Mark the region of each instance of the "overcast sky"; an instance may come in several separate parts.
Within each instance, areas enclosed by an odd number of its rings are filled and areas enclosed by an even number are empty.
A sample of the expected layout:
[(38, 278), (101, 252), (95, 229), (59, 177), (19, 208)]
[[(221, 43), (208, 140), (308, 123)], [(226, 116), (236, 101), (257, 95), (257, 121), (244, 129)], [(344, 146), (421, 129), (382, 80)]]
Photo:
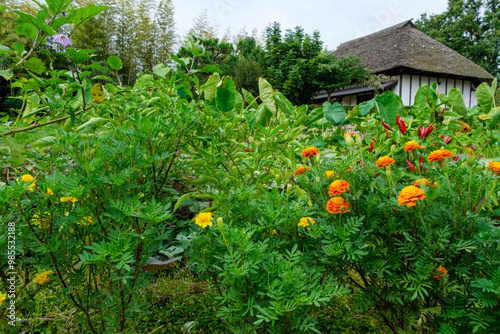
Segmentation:
[(199, 16), (206, 10), (213, 26), (217, 26), (220, 37), (230, 26), (232, 35), (236, 35), (243, 27), (250, 33), (255, 27), (260, 35), (269, 24), (275, 21), (281, 23), (282, 31), (300, 25), (309, 35), (315, 30), (320, 31), (321, 39), (327, 48), (333, 50), (337, 48), (339, 44), (374, 32), (409, 19), (418, 19), (421, 13), (427, 12), (436, 14), (445, 11), (447, 6), (447, 0), (353, 0), (349, 1), (329, 0), (245, 0), (172, 0), (175, 8), (175, 21), (178, 35), (184, 37), (193, 24), (193, 19)]

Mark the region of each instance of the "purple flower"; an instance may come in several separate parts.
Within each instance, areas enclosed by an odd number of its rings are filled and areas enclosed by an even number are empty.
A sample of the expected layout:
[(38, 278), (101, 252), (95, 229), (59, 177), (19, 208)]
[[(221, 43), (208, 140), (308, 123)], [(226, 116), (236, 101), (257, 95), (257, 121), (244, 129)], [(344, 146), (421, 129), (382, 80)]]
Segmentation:
[(62, 34), (58, 34), (53, 36), (53, 41), (62, 44), (63, 46), (67, 46), (72, 44), (69, 38), (66, 36)]

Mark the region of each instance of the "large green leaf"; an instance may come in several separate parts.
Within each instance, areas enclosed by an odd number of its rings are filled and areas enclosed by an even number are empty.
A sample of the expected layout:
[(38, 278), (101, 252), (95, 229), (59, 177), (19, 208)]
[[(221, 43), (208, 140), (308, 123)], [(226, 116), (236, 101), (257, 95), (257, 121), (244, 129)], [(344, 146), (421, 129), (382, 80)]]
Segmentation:
[(216, 104), (218, 109), (224, 113), (230, 111), (234, 108), (236, 100), (236, 87), (232, 79), (226, 76), (219, 87), (217, 87), (216, 98)]
[(292, 103), (280, 92), (276, 92), (275, 95), (276, 100), (281, 110), (290, 115), (295, 114), (295, 109)]
[(171, 67), (167, 67), (163, 64), (159, 64), (153, 67), (153, 73), (163, 78), (165, 78), (167, 74), (171, 71)]
[(384, 119), (385, 122), (391, 126), (396, 126), (396, 115), (401, 115), (402, 107), (403, 109), (403, 104), (401, 98), (391, 91), (387, 91), (383, 94), (375, 97), (376, 106), (380, 116)]
[(255, 109), (259, 108), (258, 107), (258, 103), (256, 102), (256, 98), (249, 92), (243, 88), (242, 87), (242, 92), (246, 103), (251, 107)]
[(115, 56), (110, 56), (109, 58), (108, 56), (107, 62), (112, 69), (116, 71), (120, 70), (121, 69), (123, 65), (122, 61), (119, 57)]
[(19, 17), (17, 21), (19, 23), (28, 23), (32, 24), (37, 28), (51, 36), (55, 36), (56, 32), (42, 20), (30, 14), (24, 13), (19, 11), (15, 11), (13, 12), (19, 15)]
[(497, 107), (491, 110), (498, 110), (498, 112), (497, 112), (492, 116), (490, 121), (487, 125), (487, 129), (492, 129), (497, 125), (500, 120), (500, 107)]
[(263, 126), (266, 126), (273, 115), (269, 109), (264, 105), (266, 104), (260, 104), (258, 108), (255, 113), (256, 117), (255, 122)]
[(307, 117), (304, 124), (307, 125), (311, 124), (315, 122), (324, 117), (323, 108), (319, 107), (315, 109), (307, 116)]
[(68, 2), (72, 2), (71, 1), (65, 0), (45, 0), (46, 4), (47, 3), (49, 11), (50, 11), (53, 15), (60, 14), (60, 12), (65, 6)]
[(90, 5), (89, 6), (82, 8), (77, 9), (74, 14), (73, 21), (73, 23), (76, 27), (83, 23), (87, 21), (98, 14), (99, 13), (110, 8), (110, 7), (106, 6), (102, 6)]
[(272, 113), (274, 116), (276, 113), (276, 106), (274, 92), (272, 87), (267, 80), (263, 79), (264, 78), (259, 78), (259, 83), (258, 81), (259, 88), (259, 92), (260, 98), (262, 101), (266, 106)]
[(494, 101), (494, 97), (497, 85), (497, 81), (495, 78), (494, 80), (491, 87), (485, 82), (481, 83), (476, 90), (476, 96), (479, 104), (483, 110), (484, 113), (489, 113), (491, 109), (493, 106)]
[(359, 110), (361, 116), (365, 116), (369, 114), (370, 111), (374, 108), (375, 104), (375, 99), (371, 99), (371, 100), (363, 102), (358, 106)]
[(38, 30), (35, 25), (34, 25), (30, 23), (22, 23), (20, 24), (15, 26), (14, 29), (18, 35), (25, 36), (27, 36), (31, 41), (35, 40), (38, 32)]
[(13, 76), (13, 73), (9, 70), (11, 69), (6, 69), (8, 70), (0, 70), (0, 77), (2, 77), (6, 79), (6, 80), (10, 80)]
[(331, 124), (335, 126), (339, 126), (344, 122), (346, 115), (345, 109), (342, 105), (337, 102), (336, 102), (332, 105), (327, 101), (326, 100), (323, 104), (323, 112), (324, 116)]
[(466, 116), (468, 111), (468, 109), (466, 106), (462, 93), (459, 89), (455, 88), (453, 88), (449, 91), (448, 95), (448, 99), (447, 101), (449, 105), (449, 106), (453, 108), (453, 110), (462, 116)]
[(204, 94), (207, 101), (211, 101), (215, 98), (217, 90), (217, 86), (220, 82), (220, 78), (219, 73), (213, 73), (208, 79), (204, 86), (203, 87)]

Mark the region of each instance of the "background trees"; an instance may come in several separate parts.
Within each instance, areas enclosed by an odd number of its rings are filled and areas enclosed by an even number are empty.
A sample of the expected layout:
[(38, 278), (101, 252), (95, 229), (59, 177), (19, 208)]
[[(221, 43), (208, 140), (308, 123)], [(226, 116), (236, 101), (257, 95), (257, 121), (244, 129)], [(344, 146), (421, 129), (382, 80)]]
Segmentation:
[(500, 74), (500, 0), (449, 0), (447, 9), (444, 13), (435, 15), (422, 14), (421, 18), (415, 22), (416, 26), (422, 31), (431, 37), (443, 43), (484, 68), (491, 73), (495, 75)]

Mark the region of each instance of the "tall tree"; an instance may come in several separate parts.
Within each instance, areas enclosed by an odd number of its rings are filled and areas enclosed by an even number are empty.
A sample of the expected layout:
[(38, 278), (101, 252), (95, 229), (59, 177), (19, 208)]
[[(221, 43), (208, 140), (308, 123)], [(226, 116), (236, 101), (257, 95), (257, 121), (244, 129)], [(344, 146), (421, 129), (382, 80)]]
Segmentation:
[(212, 25), (208, 17), (207, 11), (205, 10), (197, 17), (193, 21), (193, 27), (189, 30), (187, 35), (185, 39), (186, 40), (191, 37), (195, 37), (204, 40), (213, 39), (217, 38), (217, 32), (218, 34), (217, 28)]
[(318, 57), (321, 52), (323, 43), (320, 39), (319, 32), (315, 31), (311, 36), (305, 33), (301, 27), (297, 27), (293, 30), (287, 30), (284, 38), (282, 35), (280, 24), (276, 22), (266, 28), (266, 56), (261, 58), (261, 65), (264, 71), (264, 75), (270, 82), (274, 88), (278, 89), (294, 104), (303, 104), (310, 103), (318, 88), (315, 78), (318, 67)]
[(422, 31), (431, 37), (443, 43), (479, 65), (494, 75), (500, 75), (500, 0), (448, 0), (448, 5), (447, 9), (444, 13), (435, 15), (422, 14), (420, 19), (414, 23)]
[(161, 63), (166, 63), (170, 59), (170, 55), (176, 42), (174, 15), (174, 8), (171, 0), (161, 0), (158, 5), (155, 16), (156, 29), (154, 38), (155, 48), (154, 65)]

